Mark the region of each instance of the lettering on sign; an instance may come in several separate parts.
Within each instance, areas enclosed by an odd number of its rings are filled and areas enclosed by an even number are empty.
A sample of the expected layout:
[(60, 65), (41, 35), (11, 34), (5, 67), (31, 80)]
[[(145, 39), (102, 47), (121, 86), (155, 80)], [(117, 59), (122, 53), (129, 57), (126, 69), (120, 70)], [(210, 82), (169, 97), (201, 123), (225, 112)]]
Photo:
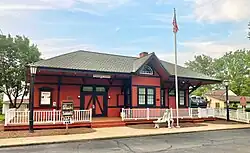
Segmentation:
[(41, 91), (41, 105), (50, 105), (51, 99), (51, 92), (45, 91)]

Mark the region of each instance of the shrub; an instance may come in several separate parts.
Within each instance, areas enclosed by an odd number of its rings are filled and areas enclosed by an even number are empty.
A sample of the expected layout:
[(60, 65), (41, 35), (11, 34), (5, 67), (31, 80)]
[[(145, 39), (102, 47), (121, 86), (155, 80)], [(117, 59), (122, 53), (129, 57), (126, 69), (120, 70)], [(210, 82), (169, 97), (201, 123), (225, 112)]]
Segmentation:
[(229, 106), (229, 109), (237, 110), (239, 108), (234, 106)]
[(250, 112), (250, 108), (246, 108), (245, 110), (246, 112)]

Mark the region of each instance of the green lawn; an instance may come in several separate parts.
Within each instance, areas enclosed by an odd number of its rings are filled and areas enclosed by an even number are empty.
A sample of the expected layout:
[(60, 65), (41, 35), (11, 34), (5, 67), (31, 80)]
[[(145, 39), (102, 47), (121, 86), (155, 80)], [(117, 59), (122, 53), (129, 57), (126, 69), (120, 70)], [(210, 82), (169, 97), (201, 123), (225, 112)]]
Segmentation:
[(5, 116), (2, 114), (0, 114), (0, 121), (3, 121)]

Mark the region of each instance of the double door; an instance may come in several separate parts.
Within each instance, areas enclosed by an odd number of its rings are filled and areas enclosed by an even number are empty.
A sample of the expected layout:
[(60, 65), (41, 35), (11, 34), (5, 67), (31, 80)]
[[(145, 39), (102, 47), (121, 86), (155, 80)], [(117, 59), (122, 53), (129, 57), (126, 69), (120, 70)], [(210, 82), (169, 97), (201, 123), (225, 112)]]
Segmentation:
[(81, 89), (81, 96), (80, 102), (81, 100), (80, 107), (82, 109), (88, 109), (92, 108), (92, 112), (94, 117), (102, 117), (107, 116), (107, 98), (108, 100), (107, 94), (107, 90), (105, 87), (91, 86), (83, 86)]

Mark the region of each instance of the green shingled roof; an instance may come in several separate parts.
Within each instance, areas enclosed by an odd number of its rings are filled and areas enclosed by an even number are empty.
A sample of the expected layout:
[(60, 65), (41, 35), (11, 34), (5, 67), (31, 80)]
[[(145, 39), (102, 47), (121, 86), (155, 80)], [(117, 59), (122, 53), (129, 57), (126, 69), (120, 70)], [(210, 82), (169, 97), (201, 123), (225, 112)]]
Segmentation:
[[(101, 53), (79, 50), (81, 51), (77, 51), (65, 54), (48, 59), (39, 61), (35, 63), (31, 64), (38, 67), (51, 68), (71, 69), (78, 70), (84, 70), (104, 72), (132, 73), (135, 72), (151, 57), (156, 55), (154, 53), (148, 54), (148, 55), (141, 58), (126, 56), (117, 55)], [(197, 79), (214, 80), (219, 81), (218, 79), (212, 78), (203, 74), (197, 73), (186, 68), (179, 66), (177, 70), (179, 78), (180, 77), (193, 78)], [(160, 61), (165, 69), (169, 72), (170, 75), (174, 75), (174, 64), (163, 61)]]

